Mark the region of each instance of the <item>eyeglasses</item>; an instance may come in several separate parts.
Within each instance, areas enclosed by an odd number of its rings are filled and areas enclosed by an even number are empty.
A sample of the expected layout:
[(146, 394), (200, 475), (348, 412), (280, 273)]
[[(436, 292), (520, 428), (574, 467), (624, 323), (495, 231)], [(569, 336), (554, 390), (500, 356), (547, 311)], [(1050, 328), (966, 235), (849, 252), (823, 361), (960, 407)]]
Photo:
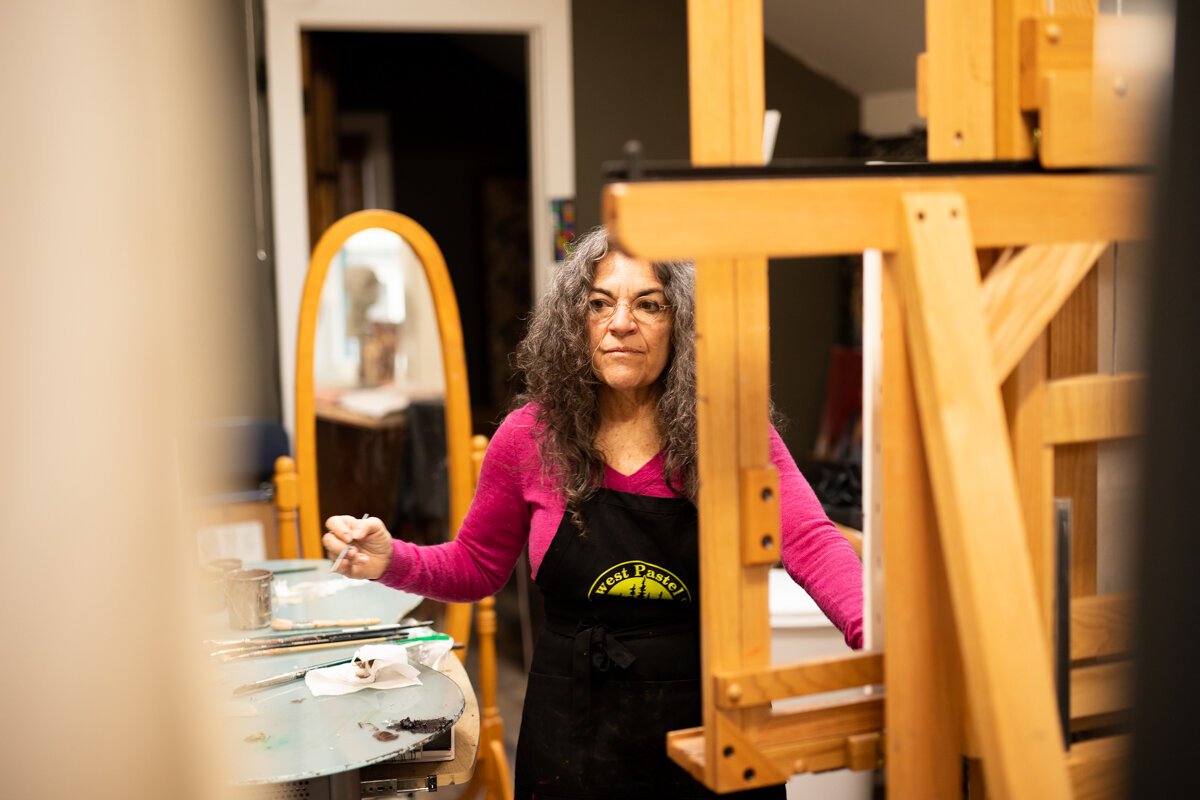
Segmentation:
[(589, 319), (599, 322), (605, 322), (611, 319), (620, 305), (626, 305), (634, 319), (641, 324), (651, 325), (665, 319), (671, 306), (648, 298), (638, 298), (630, 303), (625, 301), (615, 302), (609, 299), (593, 298), (588, 301), (587, 308)]

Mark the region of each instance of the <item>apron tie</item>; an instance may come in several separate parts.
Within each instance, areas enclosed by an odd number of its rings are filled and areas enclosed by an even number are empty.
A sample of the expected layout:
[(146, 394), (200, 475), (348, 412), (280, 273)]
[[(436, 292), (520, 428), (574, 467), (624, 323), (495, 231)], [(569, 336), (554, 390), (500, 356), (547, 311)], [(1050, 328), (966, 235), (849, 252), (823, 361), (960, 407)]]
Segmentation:
[(583, 725), (577, 725), (571, 732), (572, 738), (586, 738), (590, 736), (594, 722), (590, 713), (591, 705), (592, 671), (608, 672), (613, 665), (626, 670), (636, 659), (635, 655), (603, 625), (596, 624), (578, 631), (574, 637), (572, 652), (573, 677), (572, 684), (572, 706), (575, 719), (588, 721)]
[(597, 671), (607, 672), (613, 664), (622, 669), (628, 668), (635, 660), (634, 654), (618, 639), (610, 634), (608, 630), (602, 625), (590, 627), (590, 638), (588, 646), (591, 664)]

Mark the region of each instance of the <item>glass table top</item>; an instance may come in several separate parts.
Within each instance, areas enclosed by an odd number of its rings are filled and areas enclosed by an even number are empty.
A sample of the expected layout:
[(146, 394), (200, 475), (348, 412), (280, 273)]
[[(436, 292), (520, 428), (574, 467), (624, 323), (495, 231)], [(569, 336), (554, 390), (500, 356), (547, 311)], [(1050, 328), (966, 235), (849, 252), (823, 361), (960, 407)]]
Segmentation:
[[(422, 685), (384, 690), (368, 688), (340, 696), (313, 696), (302, 679), (238, 696), (233, 695), (234, 687), (306, 667), (352, 657), (361, 643), (281, 655), (252, 657), (212, 664), (220, 697), (227, 698), (220, 710), (221, 745), (227, 757), (227, 771), (235, 782), (245, 784), (285, 782), (324, 776), (384, 761), (413, 749), (440, 735), (460, 717), (466, 701), (455, 682), (436, 670), (418, 664)], [(369, 581), (352, 580), (328, 571), (329, 560), (287, 560), (245, 564), (274, 571), (274, 617), (297, 621), (375, 617), (384, 625), (399, 622), (414, 610), (422, 598)], [(224, 610), (210, 619), (211, 640), (232, 640), (280, 634), (270, 628), (248, 631), (230, 628)], [(428, 722), (418, 732), (400, 727), (399, 722), (405, 719)]]

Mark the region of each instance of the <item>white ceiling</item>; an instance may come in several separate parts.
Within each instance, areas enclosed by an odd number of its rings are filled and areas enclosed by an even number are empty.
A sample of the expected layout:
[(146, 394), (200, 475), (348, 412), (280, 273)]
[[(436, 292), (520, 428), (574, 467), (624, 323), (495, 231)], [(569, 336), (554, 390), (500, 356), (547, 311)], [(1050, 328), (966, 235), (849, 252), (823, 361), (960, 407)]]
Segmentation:
[(924, 0), (763, 0), (765, 37), (792, 56), (859, 96), (915, 88), (915, 58), (924, 48)]

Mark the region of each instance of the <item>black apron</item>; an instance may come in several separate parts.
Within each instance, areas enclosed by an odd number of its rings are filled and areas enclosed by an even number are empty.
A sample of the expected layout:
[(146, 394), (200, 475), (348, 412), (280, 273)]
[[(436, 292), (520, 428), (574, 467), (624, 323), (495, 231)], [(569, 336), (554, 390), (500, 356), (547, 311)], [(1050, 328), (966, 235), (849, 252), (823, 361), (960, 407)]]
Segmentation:
[(516, 797), (540, 800), (585, 800), (589, 798), (785, 798), (783, 785), (725, 795), (712, 793), (666, 756), (666, 732), (701, 725), (698, 532), (696, 506), (684, 499), (651, 497), (603, 490), (580, 508), (588, 532), (582, 536), (566, 514), (541, 563), (536, 581), (544, 596), (546, 617), (534, 652), (520, 728), (516, 760)]

